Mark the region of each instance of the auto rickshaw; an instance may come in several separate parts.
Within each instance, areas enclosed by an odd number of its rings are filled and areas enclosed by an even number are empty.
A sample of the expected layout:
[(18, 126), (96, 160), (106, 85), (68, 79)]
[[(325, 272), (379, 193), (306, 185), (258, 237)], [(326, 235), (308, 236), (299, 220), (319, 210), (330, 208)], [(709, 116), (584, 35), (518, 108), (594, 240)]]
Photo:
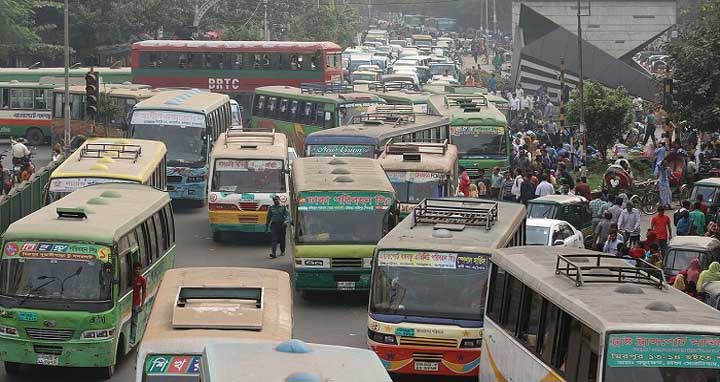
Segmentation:
[(695, 182), (690, 198), (692, 202), (697, 201), (697, 195), (703, 195), (703, 202), (707, 204), (709, 208), (720, 207), (720, 200), (718, 200), (720, 196), (720, 177), (713, 178), (708, 178)]
[(592, 216), (588, 200), (584, 197), (573, 195), (548, 195), (528, 201), (528, 218), (543, 218), (563, 220), (571, 224), (583, 233), (586, 248), (591, 248), (593, 241)]
[(714, 261), (720, 261), (720, 241), (714, 238), (709, 237), (689, 236), (674, 236), (668, 244), (668, 248), (664, 263), (664, 272), (667, 277), (671, 277), (676, 275), (681, 271), (687, 269), (693, 259), (698, 259), (700, 263), (700, 269), (706, 269)]

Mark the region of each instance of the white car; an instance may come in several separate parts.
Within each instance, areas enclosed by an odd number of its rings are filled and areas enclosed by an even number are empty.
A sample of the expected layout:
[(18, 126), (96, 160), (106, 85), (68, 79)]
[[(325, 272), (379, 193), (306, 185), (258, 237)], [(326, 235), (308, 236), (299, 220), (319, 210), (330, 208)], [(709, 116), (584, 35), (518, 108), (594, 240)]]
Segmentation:
[(577, 248), (584, 248), (584, 238), (583, 234), (569, 223), (565, 221), (561, 220), (541, 218), (528, 218), (526, 222), (526, 245), (559, 246)]

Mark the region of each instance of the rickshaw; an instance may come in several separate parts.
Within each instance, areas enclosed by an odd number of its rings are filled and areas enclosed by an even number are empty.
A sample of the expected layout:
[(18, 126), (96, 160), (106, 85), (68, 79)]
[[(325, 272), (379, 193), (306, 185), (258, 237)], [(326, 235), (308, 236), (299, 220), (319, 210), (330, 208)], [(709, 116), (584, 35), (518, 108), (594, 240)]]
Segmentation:
[(695, 182), (690, 199), (693, 202), (697, 201), (697, 195), (703, 195), (703, 202), (707, 204), (710, 209), (720, 207), (720, 202), (717, 197), (720, 197), (720, 177), (716, 177), (712, 178), (707, 178), (697, 182)]
[[(672, 195), (672, 200), (687, 200), (690, 196), (691, 187), (686, 182), (686, 160), (683, 155), (672, 152), (666, 156), (665, 161), (669, 164), (670, 176), (669, 178)], [(659, 194), (657, 186), (657, 181), (653, 181), (654, 187), (648, 187), (641, 199), (641, 208), (642, 212), (648, 215), (652, 215), (656, 212), (659, 201)]]

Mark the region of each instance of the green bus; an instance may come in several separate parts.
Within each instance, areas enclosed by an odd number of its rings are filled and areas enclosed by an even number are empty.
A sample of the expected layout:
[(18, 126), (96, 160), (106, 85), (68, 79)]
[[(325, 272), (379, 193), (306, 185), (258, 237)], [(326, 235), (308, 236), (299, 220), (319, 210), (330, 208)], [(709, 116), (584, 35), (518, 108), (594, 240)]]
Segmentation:
[(379, 162), (375, 159), (354, 157), (312, 157), (297, 159), (293, 164), (292, 208), (294, 221), (291, 230), (295, 289), (301, 291), (336, 290), (369, 290), (372, 258), (376, 243), (396, 225), (399, 219), (399, 208), (393, 187)]
[[(107, 183), (84, 187), (12, 224), (3, 235), (0, 262), (0, 359), (4, 361), (7, 374), (16, 375), (21, 372), (21, 365), (37, 365), (102, 368), (103, 377), (111, 377), (119, 359), (132, 350), (142, 337), (147, 319), (152, 309), (156, 292), (164, 273), (174, 265), (175, 239), (173, 212), (168, 194), (148, 186), (126, 183)], [(138, 314), (135, 341), (131, 342), (131, 314), (133, 298), (134, 263), (139, 263), (147, 283), (146, 299), (142, 311)]]
[(348, 124), (354, 117), (367, 111), (372, 106), (386, 103), (379, 97), (367, 94), (356, 93), (351, 85), (333, 84), (303, 84), (300, 88), (285, 86), (270, 86), (257, 88), (254, 96), (252, 109), (251, 126), (271, 130), (281, 131), (287, 135), (289, 146), (294, 147), (297, 153), (305, 152), (304, 143), (305, 137), (313, 132)]
[[(64, 68), (0, 68), (0, 81), (9, 81), (16, 80), (22, 82), (51, 82), (57, 84), (64, 84)], [(107, 67), (93, 67), (94, 71), (99, 73), (100, 77), (100, 82), (107, 83), (121, 84), (132, 80), (130, 67), (109, 68)], [(88, 67), (70, 69), (69, 73), (71, 84), (79, 85), (85, 83), (85, 77), (91, 68)]]
[(355, 85), (355, 89), (363, 92), (377, 96), (383, 99), (390, 105), (403, 105), (412, 106), (414, 112), (427, 114), (428, 110), (428, 100), (433, 93), (425, 91), (417, 91), (412, 89), (413, 84), (406, 82), (401, 82), (376, 82), (365, 85)]
[(48, 140), (51, 134), (51, 122), (52, 92), (54, 84), (45, 84), (37, 82), (20, 82), (16, 80), (5, 82), (0, 82), (0, 137), (10, 137), (14, 138), (25, 137), (31, 145), (39, 145)]
[(449, 135), (450, 142), (458, 148), (459, 165), (467, 171), (471, 178), (477, 178), (480, 169), (489, 170), (495, 167), (503, 169), (508, 169), (510, 165), (511, 149), (508, 124), (505, 115), (488, 101), (485, 96), (435, 95), (430, 98), (430, 108), (432, 112), (446, 117), (450, 119)]

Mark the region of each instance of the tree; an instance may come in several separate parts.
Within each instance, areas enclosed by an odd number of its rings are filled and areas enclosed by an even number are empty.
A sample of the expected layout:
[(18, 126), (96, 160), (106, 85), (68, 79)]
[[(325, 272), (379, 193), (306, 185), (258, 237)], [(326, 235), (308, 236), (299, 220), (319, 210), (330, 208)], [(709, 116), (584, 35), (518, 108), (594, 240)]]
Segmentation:
[(30, 27), (32, 20), (32, 5), (30, 0), (0, 0), (0, 60), (5, 58), (11, 53), (11, 49), (18, 45), (24, 45), (38, 41), (38, 37)]
[[(632, 99), (622, 87), (613, 90), (607, 88), (595, 81), (584, 81), (584, 120), (587, 133), (586, 138), (588, 143), (597, 146), (604, 160), (608, 148), (620, 139), (631, 121), (630, 114), (632, 107)], [(579, 125), (579, 93), (577, 89), (572, 95), (568, 107), (568, 122), (575, 125)]]
[(687, 26), (684, 32), (680, 34), (679, 38), (667, 45), (667, 49), (670, 54), (670, 63), (673, 68), (675, 113), (679, 120), (687, 120), (691, 126), (706, 131), (716, 131), (720, 125), (720, 65), (720, 43), (720, 0), (707, 0), (703, 5), (694, 23)]

